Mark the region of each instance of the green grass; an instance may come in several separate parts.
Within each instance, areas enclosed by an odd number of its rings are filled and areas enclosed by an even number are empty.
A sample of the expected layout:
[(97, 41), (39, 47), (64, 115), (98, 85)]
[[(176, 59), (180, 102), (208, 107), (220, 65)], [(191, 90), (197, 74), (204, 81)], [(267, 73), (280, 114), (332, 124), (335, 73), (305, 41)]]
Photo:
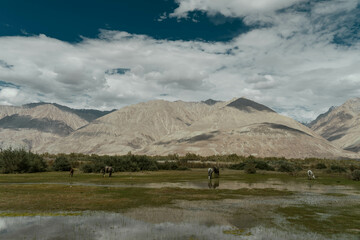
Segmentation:
[(0, 211), (50, 211), (80, 211), (91, 210), (112, 211), (119, 212), (125, 209), (146, 206), (155, 207), (170, 204), (175, 200), (186, 200), (190, 201), (199, 200), (206, 200), (237, 199), (246, 196), (261, 196), (265, 197), (278, 196), (287, 196), (293, 194), (290, 192), (271, 189), (249, 189), (227, 190), (192, 189), (170, 188), (159, 188), (157, 189), (143, 188), (98, 187), (53, 185), (41, 184), (43, 185), (8, 185), (0, 187)]
[[(186, 171), (171, 171), (139, 172), (131, 173), (127, 172), (115, 173), (112, 178), (104, 177), (100, 174), (86, 174), (76, 171), (73, 178), (69, 177), (68, 172), (50, 172), (26, 174), (0, 174), (0, 211), (27, 211), (31, 212), (74, 211), (96, 210), (120, 212), (126, 209), (147, 206), (161, 206), (174, 203), (175, 200), (182, 200), (195, 201), (206, 200), (239, 199), (247, 196), (254, 197), (284, 197), (292, 195), (290, 191), (267, 188), (246, 188), (233, 190), (221, 189), (211, 189), (169, 188), (150, 188), (142, 187), (141, 184), (154, 183), (175, 183), (194, 182), (207, 183), (207, 169), (193, 169)], [(255, 174), (246, 174), (242, 171), (232, 170), (220, 170), (220, 186), (226, 182), (231, 182), (235, 181), (247, 183), (259, 183), (271, 180), (279, 181), (279, 185), (290, 183), (308, 183), (306, 174), (294, 176), (284, 173), (259, 171)], [(314, 184), (339, 184), (348, 185), (360, 190), (359, 183), (348, 179), (343, 175), (325, 174), (319, 174), (319, 178), (310, 182)], [(109, 185), (109, 186), (96, 186), (70, 185), (71, 183)], [(136, 187), (126, 186), (128, 187), (110, 186), (117, 184), (140, 184)], [(68, 183), (66, 185), (51, 183)]]
[(281, 214), (286, 217), (287, 221), (298, 228), (306, 227), (306, 230), (323, 234), (331, 235), (331, 234), (354, 233), (360, 233), (360, 204), (349, 206), (319, 206), (305, 205), (293, 206), (278, 208), (276, 212)]

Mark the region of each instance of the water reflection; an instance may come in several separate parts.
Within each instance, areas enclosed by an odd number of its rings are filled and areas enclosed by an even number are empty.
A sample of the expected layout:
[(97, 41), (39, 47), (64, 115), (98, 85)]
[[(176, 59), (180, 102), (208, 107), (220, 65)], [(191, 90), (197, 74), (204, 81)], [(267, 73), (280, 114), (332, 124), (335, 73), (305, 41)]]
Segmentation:
[(215, 188), (219, 187), (219, 178), (214, 178), (216, 179), (209, 179), (208, 181), (208, 185), (209, 189), (217, 189)]
[(80, 239), (85, 239), (89, 240), (96, 239), (130, 239), (134, 240), (139, 239), (236, 239), (235, 237), (224, 233), (224, 231), (231, 229), (231, 226), (225, 226), (217, 225), (209, 226), (197, 223), (191, 222), (176, 223), (166, 222), (155, 224), (145, 222), (133, 219), (117, 213), (98, 213), (94, 212), (85, 214), (81, 216), (64, 216), (46, 217), (42, 216), (30, 217), (12, 217), (0, 218), (0, 239)]
[(349, 235), (325, 237), (315, 233), (299, 231), (291, 228), (287, 229), (267, 228), (263, 226), (258, 226), (247, 229), (239, 229), (229, 225), (203, 224), (193, 218), (180, 222), (171, 222), (151, 223), (134, 219), (118, 213), (89, 212), (79, 216), (58, 216), (46, 217), (42, 216), (28, 217), (5, 217), (0, 218), (0, 239), (5, 239), (9, 240), (16, 239), (55, 239), (60, 240), (64, 239), (68, 240), (83, 239), (91, 240), (102, 239), (106, 240), (119, 239), (125, 240), (150, 239), (168, 239), (172, 240), (193, 239), (223, 239), (227, 240), (240, 239), (252, 239), (285, 240), (316, 239), (320, 240), (324, 239), (356, 239)]
[(79, 182), (61, 183), (0, 183), (0, 185), (45, 185), (49, 184), (60, 185), (79, 186), (91, 186), (106, 187), (137, 188), (135, 187), (144, 188), (185, 188), (198, 189), (213, 188), (234, 190), (238, 189), (247, 188), (266, 189), (270, 188), (278, 190), (284, 190), (298, 192), (307, 192), (327, 194), (328, 193), (337, 193), (351, 195), (360, 195), (357, 189), (350, 186), (338, 185), (325, 185), (317, 183), (314, 181), (294, 182), (291, 181), (283, 182), (276, 179), (269, 179), (265, 182), (252, 182), (252, 183), (237, 181), (230, 181), (222, 180), (222, 183), (220, 187), (219, 180), (221, 178), (215, 178), (210, 180), (196, 181), (170, 182), (137, 183), (105, 184), (83, 183)]

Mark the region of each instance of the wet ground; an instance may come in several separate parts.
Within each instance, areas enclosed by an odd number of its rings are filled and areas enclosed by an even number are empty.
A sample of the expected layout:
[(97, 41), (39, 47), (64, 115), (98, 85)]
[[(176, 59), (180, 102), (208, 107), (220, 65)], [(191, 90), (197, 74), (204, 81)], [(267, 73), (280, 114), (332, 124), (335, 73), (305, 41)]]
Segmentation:
[(232, 199), (210, 200), (205, 199), (196, 201), (180, 200), (174, 200), (171, 204), (155, 207), (143, 207), (128, 209), (118, 213), (97, 211), (44, 213), (28, 213), (0, 211), (0, 239), (168, 239), (297, 239), (360, 239), (360, 222), (359, 213), (360, 193), (358, 187), (343, 185), (326, 185), (313, 181), (281, 181), (272, 177), (261, 182), (247, 183), (236, 180), (224, 180), (220, 178), (209, 181), (205, 179), (181, 182), (154, 182), (126, 184), (122, 183), (110, 184), (101, 184), (78, 182), (8, 183), (4, 183), (0, 185), (29, 185), (46, 184), (80, 186), (127, 188), (156, 188), (207, 189), (215, 192), (220, 189), (273, 189), (291, 191), (294, 195), (274, 196), (244, 196)]

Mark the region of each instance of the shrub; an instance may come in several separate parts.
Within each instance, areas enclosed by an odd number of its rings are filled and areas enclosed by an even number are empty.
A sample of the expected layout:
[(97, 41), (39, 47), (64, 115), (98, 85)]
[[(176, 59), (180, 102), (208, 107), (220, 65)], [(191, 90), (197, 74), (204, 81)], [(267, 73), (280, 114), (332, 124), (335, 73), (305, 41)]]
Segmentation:
[(352, 173), (352, 179), (358, 181), (360, 181), (360, 170), (354, 170)]
[(43, 158), (41, 156), (34, 154), (30, 153), (31, 157), (32, 160), (30, 162), (28, 172), (32, 173), (37, 172), (43, 172), (47, 170), (47, 165)]
[(332, 172), (338, 172), (339, 173), (346, 172), (346, 169), (344, 167), (337, 165), (331, 165), (330, 169), (331, 169)]
[(23, 149), (19, 149), (15, 150), (10, 148), (10, 149), (0, 151), (0, 171), (3, 173), (24, 173), (39, 172), (46, 171), (47, 166), (45, 160), (40, 155), (32, 153)]
[(255, 161), (256, 165), (255, 168), (262, 170), (270, 171), (274, 171), (275, 170), (274, 167), (270, 166), (267, 162), (259, 160), (257, 160)]
[(53, 166), (52, 166), (55, 171), (68, 171), (72, 168), (71, 167), (70, 163), (66, 156), (60, 156), (56, 158), (54, 162)]
[(254, 174), (256, 173), (256, 169), (255, 166), (257, 166), (253, 163), (250, 163), (246, 164), (246, 165), (244, 169), (246, 173), (250, 174)]
[(178, 162), (170, 162), (166, 161), (163, 163), (158, 163), (158, 169), (163, 170), (175, 170), (179, 169), (179, 167), (177, 163)]
[(317, 169), (325, 169), (328, 167), (323, 163), (317, 163), (315, 167)]
[(349, 169), (353, 172), (355, 170), (360, 170), (360, 167), (358, 166), (356, 166), (352, 164), (353, 165), (350, 165)]
[(87, 163), (87, 164), (82, 165), (81, 170), (85, 173), (92, 173), (93, 171), (93, 166), (92, 165)]
[(238, 170), (244, 170), (244, 168), (246, 164), (244, 163), (239, 163), (237, 164), (233, 164), (229, 166), (229, 169)]
[(278, 171), (283, 172), (291, 172), (295, 171), (295, 169), (293, 165), (287, 162), (282, 162), (284, 163), (281, 163), (278, 169)]

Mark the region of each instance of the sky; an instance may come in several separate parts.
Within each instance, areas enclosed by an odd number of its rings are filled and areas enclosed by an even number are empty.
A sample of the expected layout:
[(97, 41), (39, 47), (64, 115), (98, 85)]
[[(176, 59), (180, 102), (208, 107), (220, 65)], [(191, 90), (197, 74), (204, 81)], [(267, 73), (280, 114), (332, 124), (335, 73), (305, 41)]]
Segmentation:
[(130, 0), (73, 0), (34, 0), (30, 1), (2, 0), (0, 4), (0, 105), (20, 105), (31, 102), (54, 102), (76, 108), (117, 109), (128, 105), (155, 99), (193, 101), (200, 101), (208, 99), (229, 100), (235, 97), (245, 97), (270, 107), (279, 113), (303, 122), (311, 121), (331, 107), (341, 105), (348, 99), (360, 96), (360, 0), (154, 0), (150, 1)]

